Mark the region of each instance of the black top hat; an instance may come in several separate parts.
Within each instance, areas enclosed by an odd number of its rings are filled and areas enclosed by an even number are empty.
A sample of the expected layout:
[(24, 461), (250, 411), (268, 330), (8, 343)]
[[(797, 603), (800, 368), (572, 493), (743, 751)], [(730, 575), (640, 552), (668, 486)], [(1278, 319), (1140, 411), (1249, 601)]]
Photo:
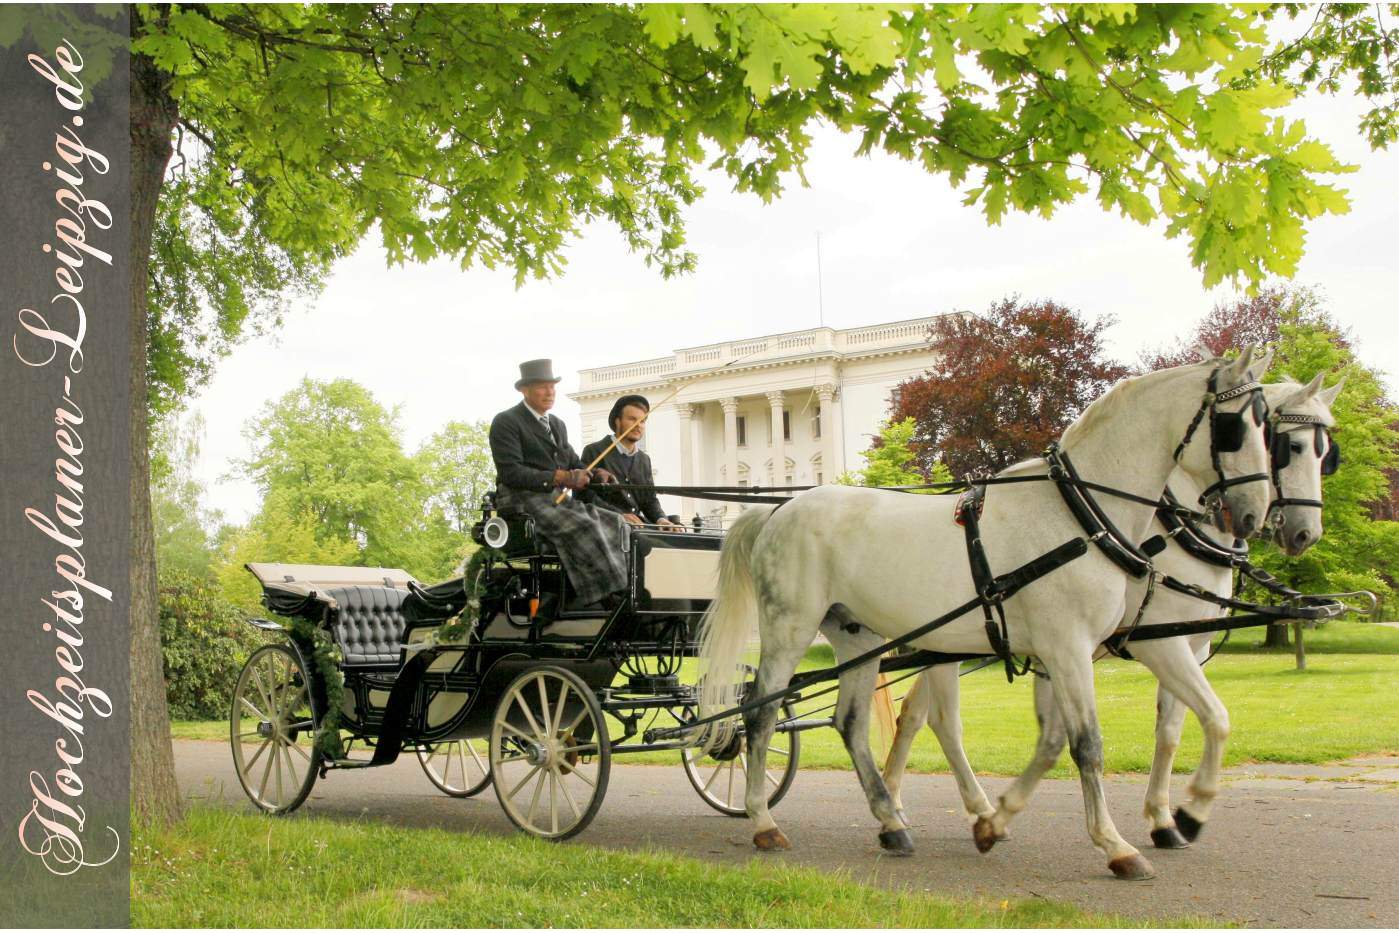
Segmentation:
[(644, 396), (632, 394), (621, 397), (614, 403), (608, 417), (609, 428), (615, 432), (617, 428), (617, 422), (625, 407), (632, 406), (638, 407), (649, 413), (650, 409), (649, 402)]
[(535, 359), (520, 364), (520, 379), (516, 381), (515, 388), (518, 390), (531, 383), (546, 382), (558, 383), (562, 377), (555, 377), (552, 372), (552, 359)]

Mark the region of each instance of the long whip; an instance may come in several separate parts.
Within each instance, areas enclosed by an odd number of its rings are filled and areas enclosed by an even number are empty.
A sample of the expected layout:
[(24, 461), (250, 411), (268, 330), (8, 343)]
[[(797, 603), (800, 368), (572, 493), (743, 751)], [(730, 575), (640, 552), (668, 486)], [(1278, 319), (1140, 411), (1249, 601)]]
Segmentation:
[[(614, 433), (612, 440), (604, 450), (600, 453), (585, 467), (585, 471), (591, 471), (612, 451), (617, 447), (619, 441), (645, 423), (652, 411), (659, 409), (676, 397), (680, 391), (698, 376), (680, 382), (673, 391), (660, 402), (648, 409), (638, 421), (619, 436)], [(717, 372), (744, 360), (766, 348), (759, 348), (732, 360), (710, 372)], [(555, 505), (561, 504), (567, 496), (567, 489), (561, 491), (554, 500)]]

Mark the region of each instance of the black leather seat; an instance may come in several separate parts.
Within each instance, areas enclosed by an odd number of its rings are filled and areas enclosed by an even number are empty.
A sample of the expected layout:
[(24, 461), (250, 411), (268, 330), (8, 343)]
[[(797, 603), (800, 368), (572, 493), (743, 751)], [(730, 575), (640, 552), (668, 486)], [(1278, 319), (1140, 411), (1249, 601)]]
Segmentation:
[(335, 600), (338, 606), (332, 622), (335, 639), (341, 649), (344, 667), (397, 665), (407, 623), (402, 608), (409, 591), (392, 587), (358, 585), (326, 589), (325, 594)]

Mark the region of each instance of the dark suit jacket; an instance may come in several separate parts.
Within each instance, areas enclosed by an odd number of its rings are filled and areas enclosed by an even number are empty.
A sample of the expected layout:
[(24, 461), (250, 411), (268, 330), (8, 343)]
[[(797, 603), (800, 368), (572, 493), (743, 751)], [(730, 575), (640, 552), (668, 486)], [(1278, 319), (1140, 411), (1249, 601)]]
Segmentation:
[[(588, 487), (599, 505), (624, 513), (634, 513), (653, 524), (666, 514), (653, 490), (633, 491), (611, 489), (600, 483)], [(650, 486), (654, 484), (651, 460), (645, 451), (640, 450), (630, 459), (614, 448), (599, 464), (623, 484)], [(585, 446), (582, 456), (584, 463), (591, 463), (611, 442), (611, 435)]]
[(559, 469), (578, 469), (585, 465), (569, 444), (564, 423), (553, 414), (548, 415), (553, 434), (546, 431), (534, 415), (523, 402), (496, 415), (490, 426), (489, 441), (496, 469), (498, 485), (526, 491), (548, 491), (554, 488), (554, 470)]

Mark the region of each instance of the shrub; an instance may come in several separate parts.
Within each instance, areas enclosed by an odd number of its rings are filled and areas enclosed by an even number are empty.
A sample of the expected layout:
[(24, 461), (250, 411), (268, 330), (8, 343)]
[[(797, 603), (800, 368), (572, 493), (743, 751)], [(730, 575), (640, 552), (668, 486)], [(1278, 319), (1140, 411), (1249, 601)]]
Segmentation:
[(219, 719), (227, 716), (229, 699), (239, 671), (252, 651), (265, 640), (258, 631), (245, 622), (245, 613), (222, 596), (216, 584), (210, 580), (184, 571), (161, 570), (159, 581), (159, 621), (169, 714), (172, 719)]

